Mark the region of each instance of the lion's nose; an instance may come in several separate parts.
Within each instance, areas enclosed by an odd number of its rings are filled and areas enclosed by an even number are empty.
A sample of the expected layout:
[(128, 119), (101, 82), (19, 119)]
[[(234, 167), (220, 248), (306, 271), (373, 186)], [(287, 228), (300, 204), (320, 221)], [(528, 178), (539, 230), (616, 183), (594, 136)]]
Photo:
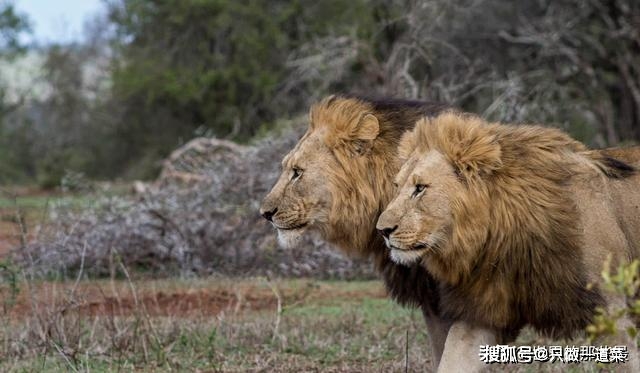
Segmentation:
[(389, 228), (389, 227), (381, 229), (378, 229), (382, 234), (385, 238), (389, 238), (389, 237), (398, 227), (398, 225), (393, 226), (395, 227)]
[(267, 220), (271, 222), (274, 215), (277, 213), (278, 209), (279, 208), (274, 208), (273, 210), (269, 211), (263, 211), (261, 215)]

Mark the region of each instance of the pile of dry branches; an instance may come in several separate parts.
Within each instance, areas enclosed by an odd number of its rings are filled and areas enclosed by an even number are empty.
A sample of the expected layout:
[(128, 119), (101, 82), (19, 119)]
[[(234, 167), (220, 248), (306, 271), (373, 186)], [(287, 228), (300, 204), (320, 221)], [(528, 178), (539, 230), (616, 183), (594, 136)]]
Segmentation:
[(293, 250), (285, 250), (278, 247), (274, 230), (257, 214), (260, 201), (278, 177), (281, 157), (297, 142), (305, 126), (301, 118), (280, 133), (258, 141), (251, 146), (243, 147), (212, 139), (195, 140), (175, 152), (165, 163), (162, 177), (155, 183), (138, 189), (141, 193), (134, 197), (101, 197), (90, 207), (79, 212), (64, 208), (52, 207), (46, 230), (38, 239), (14, 251), (13, 260), (36, 276), (62, 275), (71, 278), (82, 266), (87, 274), (102, 276), (109, 275), (120, 261), (128, 267), (158, 276), (173, 275), (200, 275), (214, 273), (239, 276), (250, 275), (309, 276), (324, 278), (364, 277), (372, 274), (367, 263), (350, 260), (318, 240), (309, 239)]

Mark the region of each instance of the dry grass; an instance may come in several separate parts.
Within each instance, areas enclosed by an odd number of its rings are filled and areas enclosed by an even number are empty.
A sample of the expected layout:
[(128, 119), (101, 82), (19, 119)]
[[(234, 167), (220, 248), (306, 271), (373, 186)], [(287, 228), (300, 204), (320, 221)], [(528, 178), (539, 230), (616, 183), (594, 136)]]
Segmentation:
[[(425, 372), (430, 368), (425, 327), (419, 312), (401, 308), (387, 299), (379, 282), (365, 281), (269, 280), (265, 278), (235, 279), (213, 277), (202, 279), (147, 280), (128, 278), (117, 280), (50, 282), (36, 282), (21, 278), (19, 294), (12, 300), (6, 281), (2, 287), (4, 306), (0, 322), (0, 371), (37, 371), (118, 372), (122, 371), (281, 372)], [(545, 365), (493, 366), (491, 371), (534, 372), (595, 371), (593, 366)], [(522, 344), (551, 344), (525, 332), (518, 342)]]
[[(149, 274), (133, 273), (121, 255), (105, 255), (107, 279), (88, 280), (87, 241), (79, 247), (77, 271), (68, 271), (59, 277), (36, 277), (32, 268), (15, 266), (0, 257), (0, 371), (35, 372), (45, 371), (100, 372), (140, 371), (267, 372), (424, 372), (430, 369), (426, 330), (419, 312), (402, 308), (387, 299), (379, 281), (270, 280), (264, 277), (233, 279), (226, 277), (148, 279)], [(21, 218), (8, 221), (16, 240), (28, 242), (33, 221), (42, 217), (41, 206), (35, 203), (30, 215), (14, 200), (8, 200), (0, 212)], [(593, 366), (546, 365), (494, 366), (491, 371), (532, 372), (596, 371)], [(518, 342), (531, 345), (552, 343), (525, 332)], [(289, 260), (300, 260), (298, 256), (287, 253)]]
[(428, 362), (423, 350), (427, 340), (419, 313), (399, 308), (386, 299), (378, 282), (269, 281), (265, 279), (234, 280), (217, 278), (203, 280), (115, 280), (55, 283), (20, 283), (21, 291), (14, 304), (5, 307), (1, 322), (0, 371), (183, 371), (404, 371), (406, 332), (409, 331), (409, 371), (423, 371)]

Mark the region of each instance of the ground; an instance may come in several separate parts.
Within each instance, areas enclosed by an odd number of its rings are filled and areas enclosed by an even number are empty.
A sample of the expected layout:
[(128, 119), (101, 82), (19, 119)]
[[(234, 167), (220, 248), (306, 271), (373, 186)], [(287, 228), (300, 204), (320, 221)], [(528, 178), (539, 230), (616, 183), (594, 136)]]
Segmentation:
[[(140, 273), (129, 273), (124, 267), (116, 277), (96, 280), (80, 276), (75, 280), (38, 280), (2, 261), (8, 249), (37, 233), (37, 226), (47, 219), (43, 213), (49, 203), (83, 204), (82, 198), (27, 191), (9, 198), (0, 197), (0, 351), (0, 372), (76, 371), (111, 372), (127, 371), (156, 372), (183, 371), (214, 372), (429, 372), (431, 365), (425, 324), (419, 311), (400, 307), (388, 299), (380, 281), (321, 281), (309, 279), (226, 278), (219, 277), (151, 279)], [(598, 371), (592, 366), (568, 366), (560, 364), (527, 366), (492, 366), (491, 371), (532, 372)], [(520, 345), (550, 345), (527, 331), (518, 341)], [(25, 219), (21, 223), (16, 220), (16, 205)], [(565, 345), (579, 342), (562, 341), (554, 344)]]
[(39, 225), (46, 224), (48, 206), (52, 203), (82, 205), (83, 197), (76, 195), (68, 196), (34, 189), (4, 191), (0, 196), (0, 371), (229, 371), (283, 372), (314, 371), (342, 372), (365, 371), (422, 371), (430, 364), (425, 352), (426, 332), (419, 312), (400, 308), (388, 300), (379, 281), (353, 282), (251, 278), (150, 279), (142, 274), (119, 271), (119, 278), (65, 280), (51, 278), (47, 281), (31, 279), (28, 274), (13, 267), (2, 267), (8, 250), (19, 247), (20, 240), (33, 238)]
[(0, 363), (0, 371), (84, 371), (115, 371), (119, 369), (143, 371), (237, 371), (278, 372), (321, 371), (334, 372), (405, 371), (405, 351), (409, 357), (407, 364), (408, 371), (424, 371), (430, 361), (425, 353), (426, 337), (419, 312), (403, 309), (388, 301), (379, 281), (341, 282), (302, 280), (284, 280), (272, 281), (262, 278), (238, 280), (214, 278), (194, 280), (111, 280), (68, 282), (23, 283), (16, 301), (5, 307), (2, 323), (3, 335)]
[(28, 240), (33, 238), (37, 233), (37, 228), (47, 221), (47, 213), (52, 204), (63, 205), (73, 207), (80, 206), (86, 202), (86, 198), (80, 195), (70, 195), (55, 191), (41, 189), (33, 187), (15, 187), (11, 188), (0, 188), (0, 259), (7, 255), (9, 250), (19, 245), (22, 239)]
[[(388, 300), (379, 281), (270, 280), (265, 278), (236, 279), (211, 277), (203, 279), (128, 279), (32, 282), (28, 281), (19, 283), (19, 294), (13, 300), (7, 286), (2, 289), (3, 309), (0, 319), (0, 371), (82, 371), (105, 372), (129, 371), (152, 372), (186, 371), (207, 372), (430, 372), (430, 364), (426, 332), (420, 312), (400, 307)], [(557, 364), (526, 366), (494, 366), (491, 371), (530, 372), (596, 371), (594, 367)], [(526, 332), (517, 343), (527, 345), (550, 344)]]

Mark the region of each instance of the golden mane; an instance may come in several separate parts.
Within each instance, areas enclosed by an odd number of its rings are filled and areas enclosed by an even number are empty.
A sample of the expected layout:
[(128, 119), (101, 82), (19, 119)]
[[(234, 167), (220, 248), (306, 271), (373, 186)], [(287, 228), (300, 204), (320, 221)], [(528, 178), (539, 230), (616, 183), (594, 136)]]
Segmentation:
[[(310, 128), (306, 136), (314, 132), (321, 133), (323, 141), (331, 150), (341, 167), (331, 171), (327, 177), (331, 180), (330, 185), (335, 189), (332, 194), (333, 204), (330, 215), (332, 231), (325, 234), (336, 244), (351, 255), (369, 255), (372, 248), (372, 243), (380, 240), (375, 229), (375, 219), (393, 196), (393, 187), (391, 181), (400, 166), (397, 156), (398, 143), (402, 133), (409, 129), (422, 114), (417, 110), (403, 109), (412, 122), (398, 121), (398, 115), (392, 110), (381, 110), (372, 102), (354, 97), (330, 96), (312, 106), (310, 113)], [(366, 156), (358, 156), (359, 152), (370, 151)]]
[(588, 150), (583, 145), (558, 129), (529, 125), (513, 126), (489, 123), (475, 116), (446, 113), (432, 119), (426, 118), (418, 122), (412, 136), (403, 140), (403, 154), (425, 154), (434, 150), (442, 154), (453, 167), (463, 187), (464, 193), (455, 196), (451, 203), (453, 222), (451, 236), (443, 249), (423, 259), (427, 269), (445, 284), (442, 304), (448, 317), (474, 320), (502, 330), (517, 330), (528, 323), (540, 330), (558, 336), (567, 336), (585, 326), (591, 318), (594, 308), (603, 302), (597, 289), (588, 290), (582, 257), (583, 243), (578, 210), (567, 185), (572, 178), (581, 176), (598, 178), (623, 177), (632, 170), (628, 165)]
[[(262, 203), (261, 211), (277, 211), (288, 218), (303, 210), (315, 210), (323, 219), (322, 224), (315, 224), (313, 228), (326, 240), (350, 255), (371, 258), (377, 271), (381, 274), (391, 297), (402, 304), (420, 307), (426, 315), (436, 315), (438, 302), (437, 287), (432, 278), (422, 266), (416, 265), (408, 267), (393, 263), (387, 254), (387, 249), (375, 226), (378, 217), (393, 196), (393, 177), (401, 165), (397, 152), (401, 136), (412, 129), (419, 118), (436, 114), (445, 109), (444, 105), (418, 101), (391, 99), (376, 99), (347, 95), (333, 95), (322, 100), (311, 107), (309, 128), (294, 148), (283, 160), (283, 174)], [(331, 196), (331, 204), (321, 205), (311, 203), (317, 195), (319, 188), (313, 184), (300, 195), (291, 197), (285, 186), (290, 176), (284, 174), (284, 169), (289, 170), (299, 162), (305, 163), (301, 156), (312, 157), (315, 164), (330, 163), (330, 167), (315, 167), (306, 176), (314, 175)]]

